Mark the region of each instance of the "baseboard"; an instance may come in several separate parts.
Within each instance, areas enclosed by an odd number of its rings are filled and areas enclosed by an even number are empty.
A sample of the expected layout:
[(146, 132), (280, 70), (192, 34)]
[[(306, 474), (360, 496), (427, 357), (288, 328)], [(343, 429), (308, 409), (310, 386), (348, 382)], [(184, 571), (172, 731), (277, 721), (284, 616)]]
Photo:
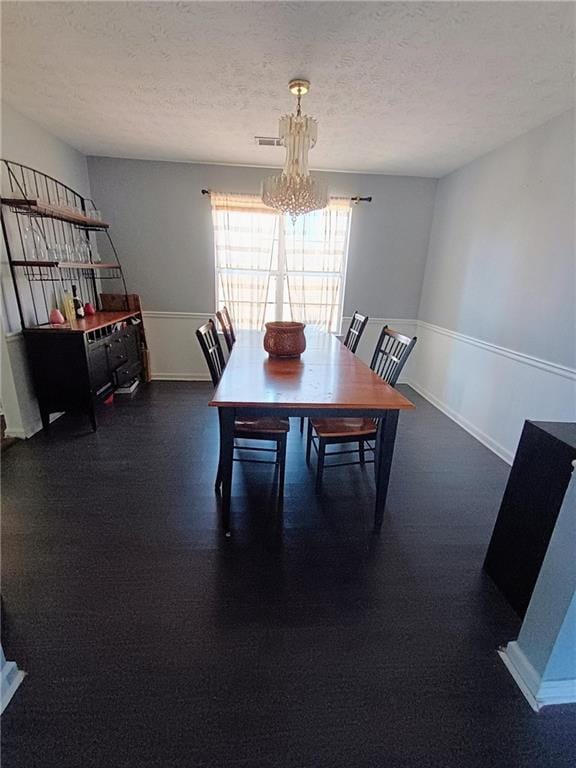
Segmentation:
[(537, 696), (540, 679), (538, 675), (532, 666), (528, 661), (516, 642), (511, 642), (504, 648), (498, 649), (498, 654), (533, 710), (537, 713), (540, 707)]
[(29, 432), (29, 430), (19, 429), (6, 429), (5, 436), (9, 438), (22, 439), (27, 439), (35, 434), (35, 431)]
[(14, 661), (5, 661), (2, 666), (1, 677), (0, 715), (5, 709), (23, 680), (26, 673), (19, 669)]
[(537, 712), (545, 706), (576, 703), (576, 679), (542, 681), (516, 642), (514, 641), (498, 651), (500, 657), (533, 710)]
[[(548, 375), (552, 384), (552, 403), (561, 404), (567, 401), (566, 389), (576, 378), (576, 372), (572, 369), (414, 318), (389, 318), (371, 317), (357, 353), (365, 362), (369, 362), (380, 326), (386, 323), (408, 335), (417, 335), (419, 340), (400, 381), (411, 386), (427, 400), (508, 464), (512, 463), (519, 432), (524, 419), (542, 416), (542, 420), (570, 420), (564, 416), (569, 407), (540, 407), (541, 400), (530, 399), (530, 367), (537, 378), (539, 391), (546, 392), (546, 384), (541, 376)], [(159, 381), (209, 381), (200, 350), (191, 341), (195, 327), (213, 313), (145, 311), (145, 317), (153, 367), (152, 379)], [(471, 392), (488, 401), (492, 394), (488, 387), (468, 387), (475, 382), (467, 380), (466, 368), (459, 370), (457, 398), (452, 397), (449, 389), (435, 382), (450, 380), (449, 371), (434, 370), (434, 359), (428, 357), (436, 340), (443, 355), (474, 363), (470, 378), (488, 371), (490, 376), (505, 375), (505, 392), (511, 394), (519, 384), (519, 399), (503, 423), (501, 412), (496, 423), (490, 413), (482, 413), (483, 399), (473, 401)], [(347, 326), (349, 319), (346, 315), (343, 319), (343, 328)]]
[[(25, 428), (17, 429), (6, 429), (5, 434), (6, 436), (20, 439), (28, 439), (32, 437), (37, 433), (43, 429), (41, 419), (37, 419)], [(64, 415), (64, 412), (55, 413), (50, 415), (50, 423), (52, 423), (63, 415)]]
[(498, 443), (485, 433), (463, 417), (449, 406), (434, 395), (421, 385), (413, 380), (409, 380), (404, 382), (410, 386), (433, 405), (455, 422), (476, 439), (511, 466), (515, 455)]
[(192, 382), (196, 381), (199, 382), (211, 381), (210, 375), (206, 372), (198, 373), (168, 373), (151, 371), (151, 379), (159, 381), (187, 381)]
[(569, 679), (567, 680), (547, 681), (542, 684), (538, 696), (539, 707), (564, 704), (572, 704), (576, 703), (576, 679)]

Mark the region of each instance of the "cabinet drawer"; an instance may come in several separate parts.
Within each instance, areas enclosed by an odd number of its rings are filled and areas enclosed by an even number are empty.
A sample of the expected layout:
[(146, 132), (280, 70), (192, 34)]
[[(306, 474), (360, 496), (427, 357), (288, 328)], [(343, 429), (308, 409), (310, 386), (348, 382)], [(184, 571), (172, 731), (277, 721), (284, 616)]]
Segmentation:
[(111, 335), (104, 345), (107, 351), (108, 362), (108, 366), (111, 371), (114, 371), (128, 361), (128, 355), (121, 332), (118, 332)]
[(114, 372), (115, 386), (122, 386), (132, 381), (137, 376), (141, 369), (141, 365), (139, 361), (133, 363), (129, 363), (118, 368)]

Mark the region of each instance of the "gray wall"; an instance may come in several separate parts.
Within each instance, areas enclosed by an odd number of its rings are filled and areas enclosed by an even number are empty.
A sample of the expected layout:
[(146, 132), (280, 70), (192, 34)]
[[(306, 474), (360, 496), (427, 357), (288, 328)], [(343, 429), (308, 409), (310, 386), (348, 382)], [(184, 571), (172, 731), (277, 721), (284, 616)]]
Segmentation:
[[(214, 262), (210, 200), (200, 194), (203, 187), (221, 191), (258, 193), (262, 177), (271, 173), (269, 169), (98, 158), (88, 158), (89, 174), (93, 196), (108, 221), (126, 273), (130, 290), (140, 293), (147, 310), (211, 313), (215, 305)], [(373, 203), (356, 206), (353, 213), (344, 314), (349, 315), (356, 308), (376, 317), (414, 318), (417, 312), (424, 269), (436, 180), (422, 178), (326, 173), (332, 195), (373, 195)]]
[(1, 134), (2, 158), (28, 165), (56, 178), (84, 195), (89, 197), (90, 189), (86, 157), (36, 123), (13, 109), (9, 104), (1, 103)]
[(439, 181), (436, 193), (435, 209), (419, 314), (419, 319), (501, 346), (563, 365), (574, 366), (576, 362), (576, 270), (574, 240), (575, 205), (574, 186), (574, 115), (571, 111), (520, 137)]

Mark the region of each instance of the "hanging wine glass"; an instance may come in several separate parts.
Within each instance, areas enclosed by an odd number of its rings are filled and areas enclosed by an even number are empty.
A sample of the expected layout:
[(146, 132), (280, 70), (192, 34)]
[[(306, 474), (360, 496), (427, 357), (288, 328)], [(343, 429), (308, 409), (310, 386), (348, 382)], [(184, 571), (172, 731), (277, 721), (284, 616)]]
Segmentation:
[(44, 261), (48, 259), (48, 252), (46, 243), (40, 232), (36, 231), (35, 230), (34, 234), (36, 245), (36, 251), (38, 259)]
[(90, 250), (86, 240), (82, 239), (78, 244), (76, 250), (77, 258), (80, 263), (90, 263)]
[(50, 261), (58, 261), (58, 256), (56, 247), (52, 245), (49, 245), (47, 249), (47, 254), (49, 262)]
[(89, 248), (91, 255), (91, 259), (93, 263), (101, 263), (102, 260), (97, 247), (97, 237), (96, 232), (91, 232), (89, 236), (90, 238), (90, 248)]
[(22, 231), (23, 247), (25, 258), (31, 261), (46, 260), (48, 257), (47, 248), (41, 233), (34, 227), (32, 219), (27, 218)]

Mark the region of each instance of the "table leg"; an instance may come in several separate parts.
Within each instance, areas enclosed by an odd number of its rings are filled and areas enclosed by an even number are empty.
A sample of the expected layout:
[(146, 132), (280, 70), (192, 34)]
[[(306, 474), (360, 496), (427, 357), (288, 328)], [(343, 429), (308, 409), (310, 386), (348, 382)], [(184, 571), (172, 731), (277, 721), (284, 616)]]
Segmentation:
[(382, 525), (389, 481), (395, 441), (399, 410), (389, 410), (380, 420), (375, 448), (375, 467), (376, 495), (374, 519), (375, 530), (379, 531)]
[(230, 528), (230, 511), (233, 461), (234, 439), (235, 408), (221, 408), (219, 413), (220, 417), (220, 457), (219, 468), (221, 477), (222, 489), (222, 516), (224, 531), (228, 532)]

